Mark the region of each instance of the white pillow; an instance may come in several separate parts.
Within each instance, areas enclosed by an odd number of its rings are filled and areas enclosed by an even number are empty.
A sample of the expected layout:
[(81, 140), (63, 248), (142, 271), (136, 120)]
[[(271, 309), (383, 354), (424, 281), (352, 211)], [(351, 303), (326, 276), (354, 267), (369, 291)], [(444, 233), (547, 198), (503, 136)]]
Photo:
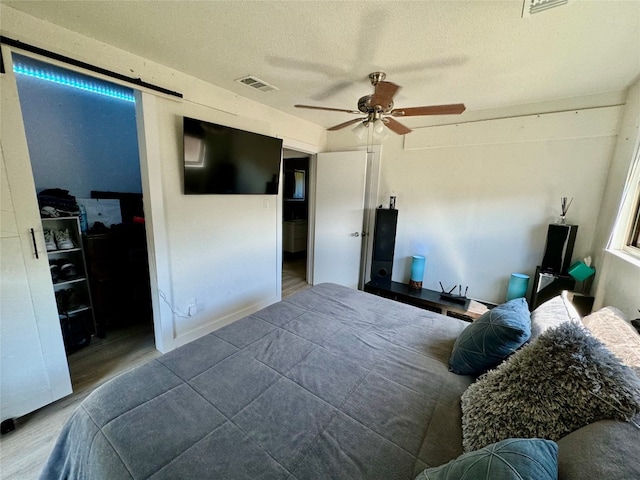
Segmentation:
[(569, 299), (567, 291), (563, 291), (561, 295), (554, 297), (540, 305), (531, 313), (531, 333), (530, 342), (532, 342), (541, 334), (546, 330), (550, 328), (555, 327), (566, 321), (572, 321), (579, 324), (582, 322), (579, 314)]
[(634, 369), (640, 377), (640, 336), (635, 329), (626, 319), (625, 315), (619, 310), (613, 307), (609, 306), (596, 311), (585, 317), (582, 321), (593, 336), (597, 338), (606, 345), (608, 349), (626, 365)]

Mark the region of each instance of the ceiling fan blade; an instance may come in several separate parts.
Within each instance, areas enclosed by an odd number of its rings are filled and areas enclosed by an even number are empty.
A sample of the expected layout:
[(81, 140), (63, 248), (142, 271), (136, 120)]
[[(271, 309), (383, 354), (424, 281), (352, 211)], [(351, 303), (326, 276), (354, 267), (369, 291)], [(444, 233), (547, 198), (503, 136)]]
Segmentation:
[(357, 119), (349, 120), (349, 121), (336, 125), (327, 129), (327, 130), (332, 131), (338, 130), (346, 127), (356, 123), (361, 122), (365, 119), (363, 118), (359, 118)]
[(416, 107), (402, 108), (398, 108), (391, 111), (391, 115), (395, 117), (407, 116), (436, 115), (459, 114), (465, 111), (466, 108), (464, 104), (448, 104), (444, 105), (439, 105)]
[(334, 111), (347, 113), (358, 114), (362, 114), (362, 112), (355, 110), (342, 109), (326, 107), (313, 106), (305, 105), (299, 105), (297, 104), (293, 107), (300, 108), (313, 109), (317, 110)]
[(342, 80), (325, 89), (321, 92), (309, 98), (315, 101), (322, 102), (331, 97), (350, 87), (353, 82), (346, 80)]
[(391, 82), (380, 81), (375, 85), (375, 89), (374, 93), (371, 98), (370, 102), (372, 106), (380, 105), (384, 109), (392, 104), (394, 96), (401, 87)]
[(402, 135), (410, 133), (412, 130), (392, 118), (386, 117), (382, 120), (388, 128), (398, 135)]

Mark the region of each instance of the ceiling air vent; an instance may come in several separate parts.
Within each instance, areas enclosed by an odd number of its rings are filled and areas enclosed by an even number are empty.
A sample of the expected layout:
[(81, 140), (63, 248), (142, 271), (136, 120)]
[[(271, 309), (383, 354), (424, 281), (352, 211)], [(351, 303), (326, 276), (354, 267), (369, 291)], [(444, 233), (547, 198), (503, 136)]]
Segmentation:
[(523, 0), (523, 12), (522, 16), (525, 17), (556, 7), (564, 5), (568, 3), (568, 0)]
[(269, 84), (253, 76), (247, 76), (242, 78), (236, 80), (236, 81), (252, 88), (258, 90), (262, 92), (266, 92), (278, 89), (274, 86)]

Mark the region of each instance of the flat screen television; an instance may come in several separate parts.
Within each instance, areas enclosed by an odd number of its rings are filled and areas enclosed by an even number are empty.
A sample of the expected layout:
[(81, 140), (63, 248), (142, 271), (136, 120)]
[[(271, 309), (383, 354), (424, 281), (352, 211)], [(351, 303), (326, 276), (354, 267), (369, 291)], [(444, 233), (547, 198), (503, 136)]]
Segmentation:
[(278, 195), (280, 168), (282, 156), (282, 139), (267, 136), (191, 118), (183, 117), (183, 131), (184, 149), (183, 153), (184, 169), (184, 194), (257, 194)]

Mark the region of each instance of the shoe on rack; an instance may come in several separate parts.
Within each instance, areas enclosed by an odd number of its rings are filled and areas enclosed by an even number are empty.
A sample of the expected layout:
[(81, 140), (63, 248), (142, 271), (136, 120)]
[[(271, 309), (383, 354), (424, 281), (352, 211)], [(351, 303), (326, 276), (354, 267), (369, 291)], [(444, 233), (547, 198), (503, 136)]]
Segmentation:
[(50, 271), (52, 279), (54, 283), (58, 282), (60, 278), (60, 267), (56, 261), (51, 261), (50, 264)]
[(56, 230), (54, 233), (55, 237), (55, 241), (57, 245), (58, 249), (65, 250), (75, 248), (75, 244), (73, 242), (70, 237), (69, 229), (65, 229), (63, 230)]
[(62, 289), (55, 292), (56, 301), (59, 314), (67, 314), (84, 308), (86, 305), (81, 295), (75, 289), (69, 288)]
[(53, 218), (58, 217), (60, 216), (58, 212), (54, 207), (49, 206), (45, 206), (41, 208), (41, 216), (47, 218)]
[(63, 289), (55, 291), (55, 296), (58, 312), (61, 314), (66, 313), (69, 309), (69, 293), (70, 289)]
[(86, 304), (83, 299), (81, 294), (75, 289), (69, 288), (67, 291), (67, 304), (68, 312), (75, 311), (84, 308)]
[(74, 264), (68, 261), (64, 260), (61, 264), (59, 268), (59, 273), (62, 278), (66, 280), (72, 280), (78, 277), (78, 273)]
[(44, 235), (46, 250), (49, 251), (53, 251), (57, 250), (56, 242), (55, 241), (54, 236), (55, 234), (53, 230), (44, 228)]

